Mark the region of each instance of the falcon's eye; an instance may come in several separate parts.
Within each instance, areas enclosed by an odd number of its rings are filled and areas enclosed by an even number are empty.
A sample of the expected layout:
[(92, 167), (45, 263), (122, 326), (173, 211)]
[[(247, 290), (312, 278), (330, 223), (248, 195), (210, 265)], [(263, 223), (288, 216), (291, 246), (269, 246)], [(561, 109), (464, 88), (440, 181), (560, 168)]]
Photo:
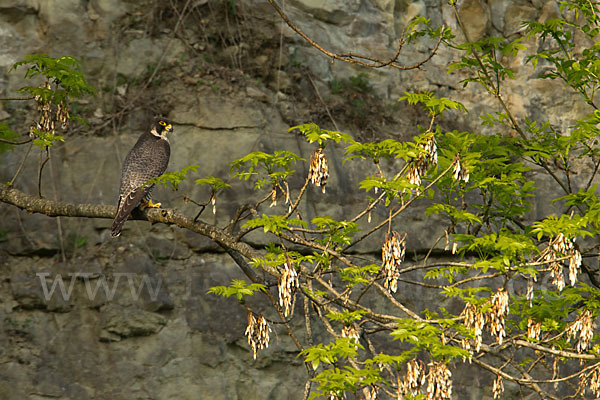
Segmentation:
[(159, 121), (159, 124), (162, 126), (166, 126), (166, 123), (163, 121)]

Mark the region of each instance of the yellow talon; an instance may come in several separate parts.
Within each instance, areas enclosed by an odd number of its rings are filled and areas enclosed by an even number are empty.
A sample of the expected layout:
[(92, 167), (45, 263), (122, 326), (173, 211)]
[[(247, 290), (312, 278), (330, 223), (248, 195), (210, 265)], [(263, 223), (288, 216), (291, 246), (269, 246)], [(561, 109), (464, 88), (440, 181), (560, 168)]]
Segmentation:
[(161, 203), (153, 203), (151, 199), (147, 202), (143, 202), (141, 206), (140, 205), (141, 210), (143, 210), (148, 207), (155, 208), (161, 208)]
[(149, 207), (156, 208), (161, 208), (161, 203), (153, 203), (152, 200), (149, 200), (148, 205)]

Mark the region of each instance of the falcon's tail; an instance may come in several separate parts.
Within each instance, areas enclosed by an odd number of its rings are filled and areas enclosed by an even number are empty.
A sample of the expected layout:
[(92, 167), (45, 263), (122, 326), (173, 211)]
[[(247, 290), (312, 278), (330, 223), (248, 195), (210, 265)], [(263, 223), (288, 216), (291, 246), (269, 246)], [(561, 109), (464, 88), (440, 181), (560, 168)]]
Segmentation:
[(111, 230), (111, 235), (115, 237), (119, 236), (122, 230), (124, 224), (133, 210), (141, 201), (145, 194), (145, 190), (140, 189), (134, 191), (123, 197), (119, 201), (117, 213), (114, 219)]

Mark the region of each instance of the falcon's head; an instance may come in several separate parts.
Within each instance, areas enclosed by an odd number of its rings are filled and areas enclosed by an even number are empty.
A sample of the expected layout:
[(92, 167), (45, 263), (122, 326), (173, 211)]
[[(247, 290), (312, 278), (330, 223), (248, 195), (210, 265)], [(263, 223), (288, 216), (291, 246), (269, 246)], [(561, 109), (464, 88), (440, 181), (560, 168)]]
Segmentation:
[(163, 139), (167, 139), (167, 134), (173, 132), (173, 127), (171, 123), (164, 119), (158, 118), (152, 124), (150, 129), (150, 133)]

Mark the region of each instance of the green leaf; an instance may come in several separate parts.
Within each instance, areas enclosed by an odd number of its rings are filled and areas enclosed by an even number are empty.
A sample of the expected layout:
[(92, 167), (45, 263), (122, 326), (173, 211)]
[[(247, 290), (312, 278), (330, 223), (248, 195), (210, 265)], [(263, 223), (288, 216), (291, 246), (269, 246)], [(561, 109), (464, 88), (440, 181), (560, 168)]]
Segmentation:
[(431, 116), (438, 116), (448, 109), (454, 109), (465, 112), (467, 111), (463, 104), (446, 98), (438, 98), (431, 92), (426, 91), (422, 93), (414, 93), (404, 92), (405, 96), (401, 97), (398, 101), (407, 101), (410, 105), (422, 104)]
[(261, 189), (265, 184), (273, 184), (284, 181), (295, 171), (290, 168), (299, 161), (306, 160), (289, 151), (276, 151), (272, 154), (261, 152), (254, 152), (247, 155), (230, 163), (230, 173), (241, 180), (248, 180), (252, 177), (257, 178), (261, 178), (255, 181), (255, 189)]
[(326, 314), (327, 318), (333, 321), (341, 321), (349, 324), (349, 323), (360, 320), (362, 319), (362, 315), (367, 311), (359, 310), (352, 311), (344, 310), (340, 312), (336, 312), (332, 311)]
[(370, 283), (371, 279), (378, 274), (381, 268), (378, 264), (371, 264), (361, 267), (357, 266), (353, 266), (342, 268), (339, 272), (341, 279), (346, 282), (347, 286), (352, 287), (359, 284), (366, 284)]
[(180, 183), (187, 179), (187, 174), (191, 171), (195, 172), (201, 166), (195, 165), (191, 165), (181, 169), (180, 171), (172, 172), (166, 172), (158, 177), (152, 179), (145, 183), (145, 187), (154, 184), (159, 184), (165, 187), (171, 187), (174, 191), (178, 190)]
[(245, 281), (241, 280), (233, 280), (230, 286), (215, 286), (210, 288), (207, 293), (221, 296), (229, 298), (230, 297), (235, 296), (239, 302), (244, 300), (245, 296), (251, 296), (260, 291), (265, 292), (266, 290), (266, 286), (262, 284), (254, 283), (248, 285)]
[(456, 358), (469, 358), (469, 352), (460, 347), (442, 343), (441, 337), (442, 331), (440, 328), (426, 322), (416, 322), (412, 319), (398, 319), (396, 329), (390, 334), (394, 339), (402, 342), (406, 342), (414, 346), (416, 350), (427, 350), (434, 359), (441, 359), (448, 360)]
[(351, 136), (347, 134), (336, 131), (331, 131), (323, 129), (314, 123), (310, 123), (291, 127), (288, 131), (298, 130), (305, 136), (307, 141), (311, 143), (317, 142), (320, 147), (325, 147), (328, 142), (332, 141), (338, 144), (340, 141), (347, 142), (351, 141)]
[(307, 225), (305, 221), (298, 219), (291, 218), (287, 218), (283, 215), (269, 215), (263, 214), (262, 217), (253, 219), (244, 224), (244, 227), (251, 228), (263, 227), (265, 232), (271, 232), (277, 235), (284, 230), (288, 229), (293, 226), (300, 226), (306, 228)]
[(219, 190), (225, 190), (231, 188), (231, 185), (228, 184), (224, 181), (222, 179), (211, 176), (206, 176), (206, 177), (199, 179), (198, 178), (195, 182), (196, 185), (200, 185), (202, 186), (206, 185), (210, 186), (213, 192), (217, 192)]
[(580, 237), (593, 236), (593, 234), (586, 229), (588, 222), (588, 217), (577, 215), (569, 216), (564, 214), (559, 217), (554, 216), (550, 216), (541, 221), (535, 222), (533, 225), (532, 233), (537, 235), (538, 240), (541, 240), (544, 235), (547, 235), (553, 237), (561, 233), (569, 239)]
[(343, 162), (357, 158), (370, 159), (377, 163), (381, 158), (390, 159), (395, 157), (399, 154), (404, 154), (408, 152), (409, 148), (409, 144), (390, 139), (387, 139), (380, 142), (363, 143), (352, 140), (348, 140), (349, 145), (345, 148), (345, 153), (349, 156), (345, 158)]
[(336, 362), (340, 359), (345, 359), (350, 357), (354, 357), (358, 354), (358, 349), (364, 349), (364, 347), (351, 338), (340, 337), (328, 344), (319, 343), (313, 346), (307, 348), (298, 355), (304, 357), (305, 361), (311, 363), (314, 369), (316, 370), (320, 363), (332, 364)]
[(40, 147), (46, 147), (51, 146), (55, 144), (55, 142), (64, 142), (64, 137), (62, 136), (56, 135), (50, 132), (46, 132), (38, 129), (32, 129), (32, 134), (33, 132), (35, 138), (33, 144)]
[(96, 90), (88, 83), (85, 76), (82, 71), (82, 65), (77, 59), (67, 56), (56, 58), (51, 57), (46, 54), (32, 54), (24, 57), (24, 59), (14, 64), (10, 71), (14, 70), (22, 66), (28, 66), (25, 74), (25, 78), (30, 78), (41, 75), (47, 78), (50, 82), (63, 89), (54, 91), (42, 90), (38, 87), (25, 87), (19, 90), (22, 93), (28, 93), (33, 96), (40, 95), (47, 101), (52, 100), (56, 105), (68, 97), (70, 99), (79, 98), (85, 94), (89, 94), (94, 95)]
[[(9, 141), (18, 142), (20, 137), (16, 132), (11, 129), (6, 123), (0, 121), (0, 139), (8, 140)], [(14, 145), (4, 143), (0, 141), (0, 154), (6, 151), (14, 149)]]
[(312, 219), (312, 223), (316, 225), (318, 229), (327, 230), (329, 231), (322, 239), (318, 239), (319, 242), (326, 244), (328, 243), (336, 249), (350, 244), (354, 235), (360, 231), (357, 223), (348, 221), (337, 221), (331, 218), (323, 216)]

